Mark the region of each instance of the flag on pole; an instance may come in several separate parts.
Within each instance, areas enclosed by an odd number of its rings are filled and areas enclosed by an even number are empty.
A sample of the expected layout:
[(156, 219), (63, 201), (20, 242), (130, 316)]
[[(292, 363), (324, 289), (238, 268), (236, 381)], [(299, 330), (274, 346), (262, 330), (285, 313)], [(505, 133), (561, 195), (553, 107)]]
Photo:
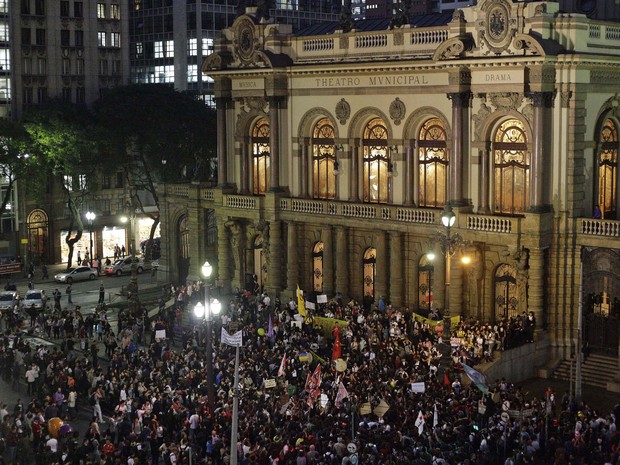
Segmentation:
[(305, 389), (308, 393), (308, 403), (311, 407), (314, 402), (318, 397), (320, 393), (321, 377), (321, 366), (322, 365), (318, 364), (313, 373), (308, 375), (306, 382)]
[(339, 408), (342, 407), (342, 402), (344, 399), (349, 397), (348, 391), (346, 389), (343, 383), (341, 382), (340, 381), (335, 401), (335, 405)]
[(444, 380), (443, 384), (446, 386), (451, 386), (451, 382), (447, 374), (448, 373), (444, 373)]
[(341, 356), (341, 352), (342, 352), (341, 348), (340, 333), (339, 331), (335, 331), (334, 334), (335, 334), (335, 338), (332, 355), (332, 361), (339, 359)]
[(299, 287), (299, 285), (297, 285), (297, 292), (296, 290), (298, 305), (298, 312), (301, 316), (305, 318), (306, 316), (306, 312), (305, 303), (304, 299), (303, 292)]
[(476, 386), (479, 390), (485, 394), (487, 394), (489, 390), (486, 384), (486, 380), (483, 374), (479, 372), (471, 367), (467, 365), (463, 364), (463, 369), (467, 375)]
[(434, 406), (433, 423), (433, 428), (435, 428), (438, 424), (438, 414), (437, 405), (435, 402)]
[(275, 339), (275, 335), (273, 325), (271, 314), (269, 314), (268, 329), (267, 335), (272, 341)]
[(280, 366), (278, 371), (278, 375), (276, 376), (280, 377), (285, 376), (286, 368), (286, 363), (287, 361), (286, 354), (285, 352), (282, 358)]
[(232, 335), (229, 334), (224, 327), (222, 327), (221, 334), (221, 343), (226, 344), (230, 346), (237, 347), (242, 347), (242, 330), (238, 331)]
[(423, 414), (420, 410), (416, 420), (415, 423), (415, 425), (418, 429), (418, 434), (420, 435), (422, 434), (425, 422), (425, 420)]

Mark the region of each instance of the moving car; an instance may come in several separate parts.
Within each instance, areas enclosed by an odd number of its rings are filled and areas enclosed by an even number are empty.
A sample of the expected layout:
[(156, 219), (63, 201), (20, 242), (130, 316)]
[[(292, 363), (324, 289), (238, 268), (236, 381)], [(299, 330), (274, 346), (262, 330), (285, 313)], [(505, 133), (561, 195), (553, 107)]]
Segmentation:
[(59, 282), (72, 283), (76, 281), (93, 280), (97, 277), (98, 273), (96, 269), (86, 266), (79, 266), (70, 268), (64, 272), (59, 273), (54, 276), (54, 279)]
[[(112, 275), (121, 276), (122, 274), (126, 274), (131, 273), (131, 268), (134, 257), (125, 257), (127, 258), (120, 259), (109, 265), (106, 265), (103, 270), (106, 275)], [(142, 258), (135, 258), (136, 262), (136, 270), (139, 275), (145, 270), (149, 270), (151, 265), (147, 265)]]

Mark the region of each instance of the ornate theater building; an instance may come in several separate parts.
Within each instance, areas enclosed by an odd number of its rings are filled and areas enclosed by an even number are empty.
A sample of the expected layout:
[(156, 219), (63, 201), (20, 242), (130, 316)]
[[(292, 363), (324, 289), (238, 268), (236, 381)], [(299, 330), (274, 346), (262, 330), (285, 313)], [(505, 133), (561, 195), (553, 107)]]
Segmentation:
[(165, 185), (162, 218), (163, 238), (161, 267), (172, 278), (200, 279), (200, 266), (208, 258), (227, 289), (242, 288), (256, 282), (265, 289), (288, 300), (298, 285), (308, 294), (340, 295), (369, 303), (382, 297), (392, 305), (420, 313), (433, 309), (489, 321), (533, 312), (540, 348), (550, 358), (568, 358), (575, 350), (579, 327), (590, 349), (618, 357), (618, 317), (620, 310), (620, 222), (618, 216), (618, 153), (620, 146), (620, 24), (590, 20), (585, 15), (561, 13), (557, 3), (479, 0), (477, 5), (450, 13), (413, 17), (405, 21), (384, 20), (324, 24), (293, 34), (288, 26), (257, 18), (250, 7), (221, 37), (202, 69), (215, 80), (218, 121), (218, 187), (197, 184)]

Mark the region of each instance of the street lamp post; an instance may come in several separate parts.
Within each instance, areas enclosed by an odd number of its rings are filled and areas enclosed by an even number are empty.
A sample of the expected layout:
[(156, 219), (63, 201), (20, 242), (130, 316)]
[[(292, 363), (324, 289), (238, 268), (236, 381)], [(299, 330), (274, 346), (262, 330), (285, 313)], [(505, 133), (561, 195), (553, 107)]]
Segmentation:
[(93, 256), (93, 222), (96, 218), (96, 214), (95, 213), (91, 211), (87, 211), (85, 216), (86, 218), (89, 222), (89, 227), (90, 249), (90, 263), (92, 263), (94, 257)]
[(215, 298), (211, 303), (209, 292), (209, 285), (208, 281), (213, 269), (209, 262), (206, 260), (202, 267), (202, 273), (205, 278), (205, 282), (204, 305), (198, 301), (194, 309), (196, 317), (201, 318), (204, 316), (206, 323), (206, 356), (207, 378), (208, 403), (211, 414), (214, 410), (215, 398), (214, 384), (213, 361), (212, 323), (212, 316), (219, 314), (221, 307), (221, 303)]
[(445, 256), (446, 263), (445, 278), (445, 294), (444, 327), (444, 331), (447, 338), (450, 338), (450, 296), (450, 275), (451, 257), (462, 244), (462, 239), (459, 235), (451, 236), (451, 229), (455, 223), (456, 219), (456, 216), (451, 206), (447, 204), (441, 214), (441, 221), (446, 230), (445, 238), (442, 238), (442, 250)]

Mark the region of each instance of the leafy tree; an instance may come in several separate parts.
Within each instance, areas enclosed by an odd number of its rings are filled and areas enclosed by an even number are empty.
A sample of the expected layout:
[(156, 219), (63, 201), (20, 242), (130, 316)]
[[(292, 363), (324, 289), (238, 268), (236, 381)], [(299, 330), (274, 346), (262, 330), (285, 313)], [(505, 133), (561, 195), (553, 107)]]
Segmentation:
[(189, 94), (176, 91), (169, 86), (158, 84), (142, 84), (115, 88), (109, 91), (94, 104), (93, 108), (100, 132), (98, 139), (107, 169), (116, 170), (120, 167), (124, 168), (131, 195), (129, 207), (138, 209), (153, 220), (145, 256), (149, 257), (155, 231), (159, 223), (159, 216), (145, 211), (139, 192), (149, 193), (158, 209), (160, 205), (157, 190), (158, 181), (173, 182), (201, 179), (211, 176), (211, 164), (216, 152), (216, 124), (215, 112)]
[[(69, 248), (68, 268), (71, 266), (74, 245), (82, 236), (84, 227), (80, 211), (85, 199), (97, 187), (95, 182), (100, 158), (93, 137), (94, 130), (93, 126), (94, 120), (86, 107), (57, 100), (53, 100), (44, 105), (33, 107), (23, 117), (24, 125), (33, 141), (37, 151), (53, 174), (62, 178), (61, 187), (70, 215), (70, 220), (66, 242)], [(76, 230), (75, 236), (71, 233)]]
[(29, 193), (36, 195), (38, 187), (44, 184), (45, 169), (40, 166), (41, 158), (34, 149), (32, 139), (24, 127), (19, 123), (5, 119), (0, 119), (0, 174), (5, 185), (0, 200), (0, 217), (6, 212), (16, 180), (28, 180)]

